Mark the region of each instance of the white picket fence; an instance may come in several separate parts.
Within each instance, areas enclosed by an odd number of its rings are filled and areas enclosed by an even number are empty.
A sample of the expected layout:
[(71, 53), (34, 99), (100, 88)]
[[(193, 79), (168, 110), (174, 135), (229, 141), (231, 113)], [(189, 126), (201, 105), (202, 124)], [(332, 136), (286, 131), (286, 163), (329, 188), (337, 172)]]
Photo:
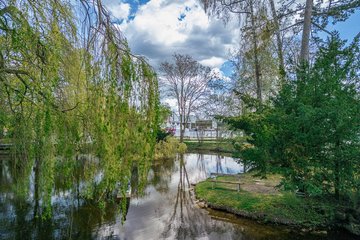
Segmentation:
[[(208, 129), (200, 131), (185, 129), (184, 136), (185, 139), (199, 139), (197, 138), (204, 139), (222, 139), (231, 138), (237, 135), (237, 134), (232, 131), (226, 130), (217, 131), (216, 129)], [(176, 129), (175, 133), (175, 137), (180, 137), (180, 129)]]

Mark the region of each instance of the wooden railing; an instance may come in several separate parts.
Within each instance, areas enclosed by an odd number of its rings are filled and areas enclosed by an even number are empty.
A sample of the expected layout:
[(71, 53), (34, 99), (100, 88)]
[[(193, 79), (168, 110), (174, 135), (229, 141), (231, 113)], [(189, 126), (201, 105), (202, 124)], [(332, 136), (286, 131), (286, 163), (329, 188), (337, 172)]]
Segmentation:
[(10, 150), (11, 146), (13, 145), (11, 144), (6, 144), (0, 143), (0, 151)]
[[(208, 181), (212, 182), (212, 189), (214, 189), (216, 184), (219, 183), (225, 184), (229, 184), (236, 185), (237, 187), (237, 191), (239, 192), (241, 188), (242, 182), (240, 182), (240, 175), (231, 174), (215, 173), (210, 173), (210, 178), (212, 178), (212, 179)], [(219, 179), (215, 178), (219, 176), (236, 176), (238, 177), (238, 181), (231, 181), (217, 180)]]

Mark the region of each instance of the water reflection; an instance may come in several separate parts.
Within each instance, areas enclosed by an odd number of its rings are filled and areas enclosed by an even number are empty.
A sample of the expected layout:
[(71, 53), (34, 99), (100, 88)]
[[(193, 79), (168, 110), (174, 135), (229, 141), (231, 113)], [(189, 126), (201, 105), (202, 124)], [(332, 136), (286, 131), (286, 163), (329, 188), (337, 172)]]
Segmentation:
[[(178, 155), (176, 159), (155, 161), (150, 170), (144, 193), (139, 192), (139, 182), (138, 169), (133, 166), (130, 182), (132, 190), (132, 198), (109, 202), (102, 208), (95, 202), (85, 200), (79, 196), (80, 189), (86, 180), (85, 168), (79, 168), (74, 183), (75, 189), (60, 177), (55, 181), (55, 186), (52, 196), (52, 218), (45, 220), (36, 217), (37, 205), (36, 201), (19, 197), (14, 190), (14, 178), (10, 170), (9, 159), (0, 159), (0, 239), (284, 239), (330, 239), (332, 237), (306, 236), (288, 231), (284, 228), (260, 225), (248, 220), (240, 219), (228, 214), (215, 211), (200, 209), (194, 203), (190, 191), (191, 183), (195, 183), (209, 177), (211, 173), (235, 173), (242, 172), (244, 167), (232, 158), (217, 155), (191, 154)], [(121, 204), (126, 205), (125, 212), (121, 213), (124, 209)], [(126, 214), (126, 222), (121, 218)], [(31, 191), (35, 191), (35, 186)]]
[(241, 166), (232, 159), (214, 155), (192, 154), (180, 155), (173, 161), (165, 160), (156, 161), (149, 174), (149, 184), (146, 189), (146, 195), (140, 198), (132, 199), (125, 224), (118, 229), (114, 228), (119, 239), (192, 239), (202, 237), (209, 239), (233, 239), (234, 232), (231, 224), (220, 221), (213, 221), (207, 212), (196, 207), (191, 196), (189, 191), (190, 185), (208, 177), (211, 172), (237, 173), (241, 171)]
[[(191, 239), (198, 238), (223, 239), (234, 239), (232, 233), (234, 229), (225, 228), (226, 232), (224, 229), (224, 224), (217, 225), (221, 222), (213, 222), (211, 218), (209, 218), (205, 212), (197, 208), (193, 201), (193, 198), (190, 191), (188, 191), (190, 187), (190, 179), (195, 180), (196, 181), (201, 178), (205, 178), (210, 174), (207, 164), (209, 162), (205, 160), (204, 155), (197, 155), (196, 168), (193, 168), (191, 162), (187, 165), (184, 158), (184, 155), (179, 156), (179, 179), (177, 188), (175, 201), (171, 215), (166, 222), (166, 226), (161, 235), (162, 238), (175, 239)], [(218, 155), (215, 159), (216, 173), (223, 172), (221, 159)], [(191, 174), (190, 178), (187, 169), (189, 164), (190, 174)], [(197, 169), (197, 172), (192, 170)], [(222, 229), (223, 231), (218, 231)]]

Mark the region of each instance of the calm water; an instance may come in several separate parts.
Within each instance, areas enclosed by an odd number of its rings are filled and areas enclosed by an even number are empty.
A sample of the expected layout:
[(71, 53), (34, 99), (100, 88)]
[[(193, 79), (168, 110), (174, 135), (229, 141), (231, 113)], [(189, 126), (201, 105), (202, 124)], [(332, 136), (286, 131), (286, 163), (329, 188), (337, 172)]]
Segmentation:
[(25, 200), (16, 196), (12, 189), (12, 177), (8, 167), (8, 159), (0, 159), (0, 239), (147, 239), (242, 239), (246, 240), (269, 239), (352, 239), (340, 233), (330, 233), (326, 236), (306, 235), (289, 230), (283, 227), (261, 225), (253, 221), (241, 219), (229, 214), (211, 210), (200, 209), (194, 204), (189, 192), (190, 184), (195, 183), (207, 178), (211, 172), (224, 173), (238, 173), (243, 171), (243, 166), (237, 163), (233, 158), (216, 155), (196, 154), (186, 154), (173, 160), (155, 161), (149, 173), (144, 196), (136, 196), (127, 202), (128, 207), (125, 222), (122, 223), (122, 219), (119, 204), (114, 203), (107, 206), (104, 213), (94, 204), (75, 200), (64, 186), (55, 190), (52, 199), (53, 210), (51, 219), (43, 221), (34, 217), (35, 205), (31, 199)]

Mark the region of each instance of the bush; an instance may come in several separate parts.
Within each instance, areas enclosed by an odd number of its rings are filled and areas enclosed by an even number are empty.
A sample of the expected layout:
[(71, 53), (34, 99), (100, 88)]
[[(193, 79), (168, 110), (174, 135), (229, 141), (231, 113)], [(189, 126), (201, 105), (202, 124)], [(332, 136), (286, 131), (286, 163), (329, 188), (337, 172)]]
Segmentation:
[(180, 141), (175, 138), (169, 136), (165, 138), (166, 139), (158, 142), (155, 147), (155, 159), (171, 158), (175, 157), (177, 153), (185, 153), (187, 148), (186, 144), (178, 142)]

